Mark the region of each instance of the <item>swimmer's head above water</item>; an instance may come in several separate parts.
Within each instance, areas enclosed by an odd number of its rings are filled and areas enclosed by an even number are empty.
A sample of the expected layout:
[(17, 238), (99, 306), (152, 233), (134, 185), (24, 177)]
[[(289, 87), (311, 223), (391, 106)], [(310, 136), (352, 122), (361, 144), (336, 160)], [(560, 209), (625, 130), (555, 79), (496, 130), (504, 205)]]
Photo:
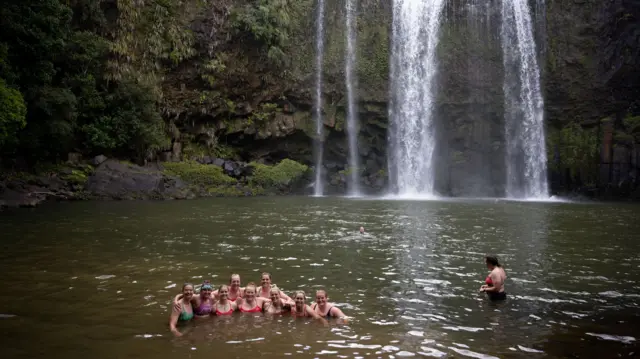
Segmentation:
[(190, 300), (193, 295), (194, 289), (193, 285), (190, 283), (184, 283), (182, 289), (183, 295), (183, 299), (188, 300), (186, 301)]
[(200, 289), (200, 293), (201, 297), (206, 298), (210, 297), (213, 290), (213, 288), (210, 282), (211, 281), (205, 280), (202, 285)]
[(365, 233), (365, 231), (364, 227), (361, 226), (359, 230), (360, 233), (363, 234)]
[(496, 267), (501, 267), (501, 266), (496, 256), (486, 256), (485, 258), (485, 262), (489, 270), (493, 270)]

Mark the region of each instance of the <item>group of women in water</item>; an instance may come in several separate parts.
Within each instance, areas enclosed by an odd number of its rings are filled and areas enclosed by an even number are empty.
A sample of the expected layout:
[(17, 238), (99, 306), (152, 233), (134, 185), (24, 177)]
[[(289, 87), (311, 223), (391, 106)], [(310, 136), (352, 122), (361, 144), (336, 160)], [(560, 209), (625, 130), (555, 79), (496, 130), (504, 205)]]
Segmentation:
[[(190, 282), (183, 285), (181, 294), (176, 295), (173, 301), (173, 306), (169, 324), (171, 330), (177, 337), (182, 335), (177, 328), (178, 322), (185, 322), (198, 318), (207, 318), (213, 316), (227, 316), (235, 312), (248, 313), (263, 313), (275, 315), (290, 314), (295, 317), (310, 317), (328, 324), (327, 319), (334, 318), (346, 319), (345, 314), (337, 307), (328, 302), (326, 290), (316, 290), (316, 302), (311, 306), (307, 304), (307, 298), (304, 291), (296, 291), (292, 299), (271, 282), (271, 274), (264, 272), (261, 276), (261, 285), (259, 288), (252, 282), (241, 288), (241, 280), (239, 274), (232, 274), (228, 285), (224, 284), (214, 290), (209, 281), (205, 281), (200, 288), (199, 294), (195, 296), (194, 287)], [(506, 274), (496, 257), (486, 256), (485, 263), (490, 272), (485, 280), (485, 284), (480, 287), (480, 292), (485, 292), (490, 300), (506, 300), (506, 293), (504, 289)]]
[(177, 329), (178, 322), (186, 322), (192, 319), (231, 315), (235, 312), (248, 313), (263, 313), (275, 315), (290, 314), (295, 317), (310, 317), (321, 321), (327, 325), (327, 319), (334, 318), (346, 318), (345, 314), (337, 307), (328, 302), (327, 293), (323, 290), (316, 291), (316, 301), (312, 306), (308, 305), (305, 291), (296, 291), (292, 299), (271, 282), (271, 274), (262, 272), (261, 281), (262, 286), (258, 287), (252, 282), (241, 288), (241, 280), (239, 274), (232, 274), (228, 285), (224, 284), (214, 290), (209, 281), (205, 281), (200, 288), (199, 295), (194, 295), (194, 286), (188, 282), (183, 285), (181, 294), (176, 295), (173, 301), (173, 307), (169, 323), (171, 331), (177, 336), (183, 335)]

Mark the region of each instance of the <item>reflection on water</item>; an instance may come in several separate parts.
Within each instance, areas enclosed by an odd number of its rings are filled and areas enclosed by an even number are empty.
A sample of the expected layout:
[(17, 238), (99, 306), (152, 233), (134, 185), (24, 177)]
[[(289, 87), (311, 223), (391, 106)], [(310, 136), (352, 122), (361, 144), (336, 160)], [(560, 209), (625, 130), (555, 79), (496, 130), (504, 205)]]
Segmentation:
[[(8, 357), (80, 356), (90, 352), (93, 357), (142, 357), (173, 358), (178, 355), (244, 357), (399, 357), (412, 356), (494, 358), (541, 357), (549, 358), (626, 356), (638, 350), (640, 274), (638, 206), (597, 204), (537, 203), (503, 201), (395, 201), (326, 198), (272, 198), (199, 200), (178, 202), (65, 203), (3, 214), (0, 221), (1, 241), (0, 263), (4, 284), (0, 290), (0, 341)], [(330, 300), (353, 318), (347, 325), (331, 322), (327, 328), (319, 322), (282, 316), (240, 315), (200, 320), (181, 327), (184, 337), (174, 338), (167, 327), (171, 299), (186, 281), (198, 284), (208, 278), (215, 284), (227, 283), (230, 273), (240, 273), (243, 283), (258, 282), (262, 271), (270, 271), (274, 282), (289, 294), (301, 288), (312, 298), (316, 289), (326, 289)], [(485, 254), (496, 254), (506, 267), (508, 300), (492, 304), (478, 290), (488, 272), (482, 260)], [(364, 235), (357, 232), (361, 225), (368, 231)]]

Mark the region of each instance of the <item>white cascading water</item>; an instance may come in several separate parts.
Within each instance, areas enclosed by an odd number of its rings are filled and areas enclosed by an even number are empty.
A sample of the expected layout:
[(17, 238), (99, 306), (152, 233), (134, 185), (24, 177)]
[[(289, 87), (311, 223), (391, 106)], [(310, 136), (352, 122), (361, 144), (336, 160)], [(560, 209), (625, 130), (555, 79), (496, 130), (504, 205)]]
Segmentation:
[(355, 29), (356, 9), (354, 4), (356, 0), (346, 0), (346, 35), (347, 45), (345, 61), (345, 69), (347, 93), (347, 114), (346, 118), (347, 126), (346, 130), (348, 138), (349, 164), (350, 171), (348, 185), (348, 194), (351, 196), (358, 196), (361, 194), (360, 187), (360, 170), (358, 150), (358, 115), (355, 100), (355, 88), (353, 71), (356, 63)]
[(527, 0), (502, 0), (502, 25), (501, 32), (505, 73), (504, 89), (507, 156), (507, 177), (506, 194), (508, 198), (531, 199), (545, 199), (549, 197), (547, 178), (547, 160), (544, 125), (544, 104), (541, 92), (540, 74), (534, 37), (532, 17)]
[(390, 130), (389, 173), (391, 184), (398, 195), (403, 197), (414, 196), (429, 197), (435, 195), (434, 188), (435, 177), (434, 158), (436, 139), (433, 121), (433, 114), (435, 99), (434, 79), (437, 72), (436, 51), (439, 38), (440, 22), (446, 0), (393, 0), (393, 27), (390, 78), (391, 82), (389, 112), (391, 125)]
[(315, 167), (316, 171), (315, 175), (314, 192), (314, 196), (322, 196), (324, 190), (323, 175), (322, 171), (323, 165), (323, 129), (322, 106), (323, 63), (324, 51), (324, 17), (325, 7), (324, 0), (318, 0), (316, 18), (316, 70), (315, 103), (314, 114), (316, 126), (315, 153)]

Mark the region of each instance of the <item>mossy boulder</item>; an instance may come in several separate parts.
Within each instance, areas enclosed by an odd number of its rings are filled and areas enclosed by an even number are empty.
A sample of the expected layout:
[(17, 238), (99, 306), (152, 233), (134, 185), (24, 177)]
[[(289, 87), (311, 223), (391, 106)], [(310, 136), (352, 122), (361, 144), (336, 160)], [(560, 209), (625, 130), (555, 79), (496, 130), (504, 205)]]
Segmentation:
[(271, 190), (282, 190), (293, 187), (309, 173), (309, 167), (305, 165), (289, 159), (284, 159), (275, 166), (271, 166), (254, 162), (249, 164), (255, 168), (253, 174), (249, 179), (249, 185), (254, 188), (261, 188), (268, 191)]

